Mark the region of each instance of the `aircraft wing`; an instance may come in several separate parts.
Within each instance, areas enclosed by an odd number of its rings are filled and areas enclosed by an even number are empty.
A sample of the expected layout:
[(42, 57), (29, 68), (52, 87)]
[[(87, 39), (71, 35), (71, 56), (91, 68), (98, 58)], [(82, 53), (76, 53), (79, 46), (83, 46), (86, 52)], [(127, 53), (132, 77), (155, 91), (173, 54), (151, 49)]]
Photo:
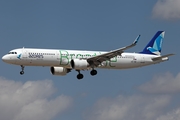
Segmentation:
[(175, 54), (166, 54), (168, 55), (164, 55), (159, 57), (152, 58), (153, 61), (162, 60), (162, 59), (173, 55)]
[(103, 54), (92, 57), (87, 59), (87, 62), (91, 65), (89, 66), (96, 67), (102, 63), (104, 61), (109, 60), (114, 57), (118, 55), (121, 55), (124, 51), (125, 50), (135, 46), (137, 43), (140, 37), (140, 35), (137, 36), (137, 37), (131, 45), (127, 46), (114, 50), (111, 51)]

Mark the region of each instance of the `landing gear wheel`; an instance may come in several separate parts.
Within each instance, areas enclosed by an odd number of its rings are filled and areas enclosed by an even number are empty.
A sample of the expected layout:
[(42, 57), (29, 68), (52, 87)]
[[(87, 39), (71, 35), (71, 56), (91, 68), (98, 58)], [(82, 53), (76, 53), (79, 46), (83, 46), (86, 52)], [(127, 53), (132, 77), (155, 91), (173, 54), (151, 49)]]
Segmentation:
[(89, 73), (93, 76), (97, 74), (97, 71), (95, 70), (93, 70)]
[(83, 74), (81, 74), (81, 73), (77, 75), (77, 79), (79, 79), (79, 80), (83, 78), (84, 77)]
[(23, 75), (24, 73), (24, 71), (21, 71), (20, 74)]

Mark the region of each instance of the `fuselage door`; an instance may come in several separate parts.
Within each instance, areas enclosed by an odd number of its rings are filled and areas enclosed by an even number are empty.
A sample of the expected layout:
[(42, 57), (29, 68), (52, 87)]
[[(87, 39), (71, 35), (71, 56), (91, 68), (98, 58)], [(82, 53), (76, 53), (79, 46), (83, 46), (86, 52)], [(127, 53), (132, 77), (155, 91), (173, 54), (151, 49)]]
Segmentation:
[(22, 51), (22, 59), (25, 59), (26, 60), (28, 55), (27, 54), (27, 50), (23, 48)]
[(60, 52), (58, 51), (56, 51), (56, 57), (59, 62), (60, 60)]
[(141, 56), (141, 62), (140, 63), (144, 64), (145, 63), (145, 59), (143, 53)]

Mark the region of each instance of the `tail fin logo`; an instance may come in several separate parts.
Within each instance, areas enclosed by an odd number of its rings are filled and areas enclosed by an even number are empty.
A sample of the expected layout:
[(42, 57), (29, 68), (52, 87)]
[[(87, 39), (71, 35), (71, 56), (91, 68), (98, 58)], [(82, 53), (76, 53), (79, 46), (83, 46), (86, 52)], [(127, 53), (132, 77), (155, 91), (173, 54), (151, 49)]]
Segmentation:
[(162, 42), (164, 37), (165, 31), (158, 31), (155, 35), (147, 45), (141, 53), (148, 54), (160, 55), (161, 54)]
[(148, 47), (147, 50), (148, 50), (152, 53), (158, 55), (162, 54), (157, 50), (151, 47)]

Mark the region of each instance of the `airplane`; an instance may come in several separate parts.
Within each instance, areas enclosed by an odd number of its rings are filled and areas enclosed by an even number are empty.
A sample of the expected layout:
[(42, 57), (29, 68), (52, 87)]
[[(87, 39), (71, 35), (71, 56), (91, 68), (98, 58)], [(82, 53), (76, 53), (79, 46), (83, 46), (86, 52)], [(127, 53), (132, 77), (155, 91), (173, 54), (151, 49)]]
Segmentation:
[(140, 35), (135, 39), (133, 43), (128, 46), (123, 47), (118, 49), (107, 52), (101, 51), (92, 51), (72, 50), (52, 49), (48, 49), (22, 48), (12, 50), (7, 54), (2, 57), (2, 60), (7, 63), (21, 66), (21, 69), (20, 74), (23, 75), (24, 73), (24, 67), (27, 66), (46, 66), (50, 67), (50, 71), (52, 75), (57, 75), (64, 76), (72, 70), (74, 69), (78, 72), (77, 79), (80, 79), (79, 80), (83, 78), (83, 74), (80, 72), (83, 70), (91, 70), (90, 74), (93, 76), (97, 74), (97, 70), (95, 70), (96, 68), (113, 69), (127, 69), (140, 67), (154, 64), (166, 61), (169, 59), (168, 57), (175, 54), (169, 54), (161, 56), (161, 52), (162, 44), (165, 33), (165, 31), (158, 31), (142, 51), (137, 53), (129, 53), (123, 52), (126, 50), (135, 46), (137, 43), (140, 37)]

